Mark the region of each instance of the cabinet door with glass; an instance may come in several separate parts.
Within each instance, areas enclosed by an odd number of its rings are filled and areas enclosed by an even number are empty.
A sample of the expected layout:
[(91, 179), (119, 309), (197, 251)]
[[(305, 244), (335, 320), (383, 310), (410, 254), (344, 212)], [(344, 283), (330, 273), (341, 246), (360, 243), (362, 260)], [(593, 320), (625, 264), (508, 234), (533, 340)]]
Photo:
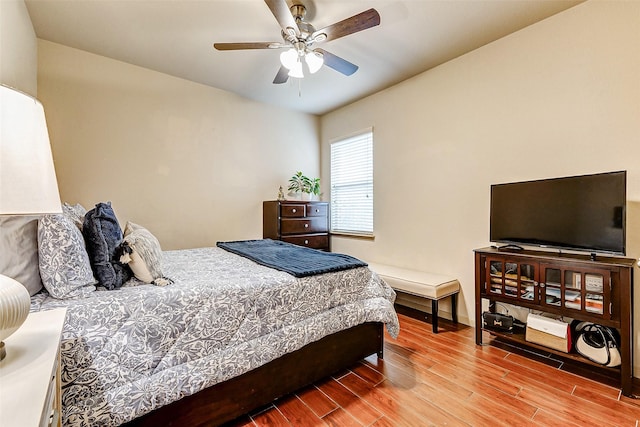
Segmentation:
[(487, 258), (486, 279), (486, 287), (485, 292), (490, 295), (502, 296), (516, 300), (528, 301), (532, 303), (538, 301), (537, 288), (537, 284), (538, 280), (537, 275), (537, 264), (529, 262), (521, 262), (516, 259), (511, 260), (502, 258)]
[(544, 264), (540, 264), (540, 303), (551, 307), (564, 308), (578, 312), (601, 316), (610, 319), (612, 315), (610, 305), (611, 275), (608, 270), (578, 268), (556, 264)]

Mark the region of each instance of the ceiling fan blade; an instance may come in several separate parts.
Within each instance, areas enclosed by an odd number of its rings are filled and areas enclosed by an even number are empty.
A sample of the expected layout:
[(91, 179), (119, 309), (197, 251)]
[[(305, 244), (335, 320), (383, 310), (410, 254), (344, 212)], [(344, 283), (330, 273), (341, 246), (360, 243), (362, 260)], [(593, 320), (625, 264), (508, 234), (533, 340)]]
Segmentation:
[[(285, 0), (265, 0), (272, 13), (283, 30), (288, 34), (292, 36), (296, 36), (300, 35), (300, 31), (296, 22)], [(292, 28), (293, 34), (287, 29)]]
[(282, 84), (286, 82), (287, 82), (289, 76), (288, 75), (289, 71), (286, 67), (282, 66), (281, 66), (273, 81), (273, 84)]
[(325, 50), (319, 48), (314, 50), (315, 51), (321, 53), (323, 56), (324, 64), (333, 69), (347, 76), (351, 75), (357, 71), (359, 67), (352, 63)]
[(325, 41), (334, 40), (345, 36), (354, 33), (376, 26), (380, 24), (380, 15), (374, 8), (370, 9), (314, 32), (311, 37), (314, 39), (321, 34), (327, 35)]
[(221, 51), (228, 50), (234, 50), (257, 49), (274, 49), (287, 46), (279, 42), (244, 42), (240, 43), (214, 43), (214, 48)]

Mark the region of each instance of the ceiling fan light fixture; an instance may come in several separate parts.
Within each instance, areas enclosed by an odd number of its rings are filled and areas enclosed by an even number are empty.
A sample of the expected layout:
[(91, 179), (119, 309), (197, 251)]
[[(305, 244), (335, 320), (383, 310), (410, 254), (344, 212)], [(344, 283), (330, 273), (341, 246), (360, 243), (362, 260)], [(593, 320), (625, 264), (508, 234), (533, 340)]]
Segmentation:
[(304, 78), (302, 63), (300, 60), (297, 60), (295, 64), (290, 70), (288, 74), (290, 77), (299, 78)]
[(321, 53), (312, 51), (308, 51), (305, 56), (305, 60), (309, 68), (310, 73), (313, 74), (317, 72), (322, 66), (324, 62), (323, 57)]
[(264, 0), (281, 28), (282, 42), (250, 42), (228, 43), (214, 43), (214, 49), (221, 50), (269, 49), (284, 49), (280, 54), (281, 65), (273, 82), (275, 84), (281, 84), (287, 81), (289, 77), (304, 78), (304, 73), (311, 74), (315, 73), (324, 65), (346, 76), (350, 76), (358, 70), (358, 66), (328, 51), (318, 48), (312, 50), (313, 44), (334, 40), (371, 28), (380, 24), (380, 14), (373, 8), (369, 9), (318, 30), (309, 22), (304, 19), (307, 12), (306, 6), (302, 2), (307, 3), (311, 0)]
[(290, 70), (294, 68), (298, 62), (298, 53), (294, 48), (290, 48), (280, 54), (280, 61), (283, 66)]

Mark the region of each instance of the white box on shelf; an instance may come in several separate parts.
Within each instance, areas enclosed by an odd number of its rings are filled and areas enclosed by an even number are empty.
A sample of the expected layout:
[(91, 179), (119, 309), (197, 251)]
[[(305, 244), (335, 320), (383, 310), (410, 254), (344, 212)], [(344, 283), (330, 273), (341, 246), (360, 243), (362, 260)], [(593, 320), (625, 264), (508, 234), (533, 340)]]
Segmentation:
[(562, 352), (569, 353), (572, 346), (572, 342), (569, 324), (562, 321), (529, 313), (527, 319), (525, 340), (531, 342), (545, 346)]

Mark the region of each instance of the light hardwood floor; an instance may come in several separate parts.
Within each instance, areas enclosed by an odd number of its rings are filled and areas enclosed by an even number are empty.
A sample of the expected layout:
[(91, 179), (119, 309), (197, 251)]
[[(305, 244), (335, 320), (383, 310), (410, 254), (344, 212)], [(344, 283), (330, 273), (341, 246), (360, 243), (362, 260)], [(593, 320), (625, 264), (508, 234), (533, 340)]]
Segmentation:
[(433, 334), (429, 323), (399, 313), (401, 331), (397, 341), (386, 335), (384, 361), (372, 355), (351, 368), (284, 398), (262, 410), (238, 420), (228, 426), (413, 426), (621, 426), (640, 427), (640, 400), (621, 396), (620, 389), (593, 381), (510, 351), (508, 347), (475, 346), (473, 328), (442, 322), (440, 334)]

